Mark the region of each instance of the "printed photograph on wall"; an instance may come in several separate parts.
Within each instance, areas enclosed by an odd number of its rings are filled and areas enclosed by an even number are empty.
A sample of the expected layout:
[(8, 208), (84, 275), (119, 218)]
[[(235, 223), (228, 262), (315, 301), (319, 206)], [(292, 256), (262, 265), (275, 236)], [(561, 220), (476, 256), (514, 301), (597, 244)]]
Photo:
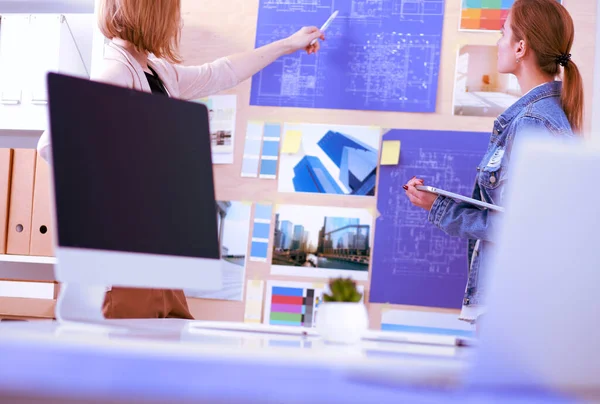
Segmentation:
[(496, 46), (478, 45), (466, 45), (461, 47), (458, 53), (454, 92), (453, 111), (454, 115), (496, 117), (501, 114), (509, 107), (520, 98), (521, 92), (518, 82), (515, 76), (511, 74), (499, 74), (497, 68), (497, 50)]
[(271, 273), (279, 275), (300, 276), (326, 278), (344, 276), (359, 280), (367, 280), (370, 260), (371, 244), (372, 215), (365, 209), (314, 206), (278, 205), (275, 211), (275, 223), (273, 236)]
[(341, 195), (371, 196), (375, 195), (377, 168), (381, 130), (375, 127), (307, 124), (285, 124), (282, 131), (283, 135), (280, 155), (278, 188), (279, 192), (317, 193)]
[(246, 262), (249, 239), (251, 205), (238, 201), (217, 201), (217, 214), (219, 243), (221, 251), (221, 256), (223, 283), (222, 289), (217, 291), (185, 290), (186, 296), (190, 297), (225, 300), (234, 300), (239, 301), (243, 300)]
[[(462, 0), (461, 7), (460, 30), (465, 31), (499, 31), (504, 24), (511, 8), (515, 0)], [(560, 4), (562, 0), (557, 0)]]
[(233, 164), (234, 154), (234, 146), (235, 132), (237, 95), (217, 95), (197, 100), (196, 102), (202, 103), (207, 106), (209, 113), (209, 120), (211, 136), (211, 143), (213, 164)]

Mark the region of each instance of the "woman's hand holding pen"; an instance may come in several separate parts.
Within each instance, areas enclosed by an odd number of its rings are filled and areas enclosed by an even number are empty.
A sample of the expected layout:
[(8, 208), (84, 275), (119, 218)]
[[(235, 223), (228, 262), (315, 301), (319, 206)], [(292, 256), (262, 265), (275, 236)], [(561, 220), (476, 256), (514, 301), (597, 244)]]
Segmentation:
[(423, 180), (413, 177), (407, 184), (403, 186), (405, 192), (409, 199), (412, 204), (425, 210), (429, 211), (437, 197), (437, 195), (427, 192), (420, 191), (416, 189), (416, 185), (424, 185)]
[(320, 44), (318, 40), (313, 43), (313, 40), (318, 39), (325, 40), (324, 33), (314, 26), (312, 27), (304, 27), (289, 37), (285, 39), (288, 49), (286, 53), (290, 54), (302, 49), (303, 49), (309, 54), (316, 53), (320, 48)]

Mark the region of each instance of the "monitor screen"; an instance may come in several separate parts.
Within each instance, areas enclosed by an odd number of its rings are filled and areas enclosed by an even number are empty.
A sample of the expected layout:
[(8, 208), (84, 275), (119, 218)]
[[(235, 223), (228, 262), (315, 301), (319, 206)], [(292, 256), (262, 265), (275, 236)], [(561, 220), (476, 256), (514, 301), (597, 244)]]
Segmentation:
[(219, 247), (208, 116), (206, 107), (198, 103), (182, 101), (86, 80), (51, 73), (48, 77), (50, 100), (52, 159), (54, 171), (58, 247), (65, 247), (218, 259), (220, 255)]

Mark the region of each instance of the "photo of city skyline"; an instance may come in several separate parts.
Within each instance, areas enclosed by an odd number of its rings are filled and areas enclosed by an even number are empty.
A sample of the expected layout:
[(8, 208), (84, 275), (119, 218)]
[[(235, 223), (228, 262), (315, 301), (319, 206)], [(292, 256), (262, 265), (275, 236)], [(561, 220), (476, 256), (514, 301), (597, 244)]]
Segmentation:
[(327, 277), (348, 276), (358, 280), (367, 280), (371, 248), (372, 215), (365, 209), (313, 206), (279, 205), (276, 210), (273, 236), (272, 274), (315, 277)]
[(278, 188), (280, 192), (318, 193), (342, 195), (375, 196), (377, 168), (381, 130), (375, 127), (308, 124), (285, 124), (283, 128), (282, 151), (280, 155)]
[(186, 296), (191, 297), (225, 300), (243, 300), (243, 288), (245, 277), (245, 270), (250, 231), (250, 224), (251, 206), (238, 201), (217, 201), (217, 215), (219, 243), (221, 252), (223, 283), (221, 290), (215, 291), (185, 290)]

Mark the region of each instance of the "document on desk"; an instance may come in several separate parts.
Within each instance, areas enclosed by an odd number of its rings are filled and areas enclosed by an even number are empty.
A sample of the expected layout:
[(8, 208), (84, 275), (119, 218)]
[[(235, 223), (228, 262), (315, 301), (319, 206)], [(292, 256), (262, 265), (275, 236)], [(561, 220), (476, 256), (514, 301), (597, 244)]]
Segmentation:
[[(188, 331), (192, 333), (207, 330), (216, 330), (230, 332), (242, 332), (268, 334), (289, 335), (309, 337), (321, 337), (315, 328), (248, 323), (209, 321), (191, 321), (188, 326)], [(474, 343), (470, 338), (457, 338), (459, 337), (411, 333), (392, 332), (368, 330), (363, 336), (364, 341), (419, 344), (449, 346), (468, 346)]]
[(315, 328), (310, 328), (291, 326), (283, 326), (262, 324), (210, 321), (194, 321), (189, 324), (188, 330), (191, 332), (209, 329), (214, 330), (245, 332), (286, 335), (309, 336), (319, 336)]

